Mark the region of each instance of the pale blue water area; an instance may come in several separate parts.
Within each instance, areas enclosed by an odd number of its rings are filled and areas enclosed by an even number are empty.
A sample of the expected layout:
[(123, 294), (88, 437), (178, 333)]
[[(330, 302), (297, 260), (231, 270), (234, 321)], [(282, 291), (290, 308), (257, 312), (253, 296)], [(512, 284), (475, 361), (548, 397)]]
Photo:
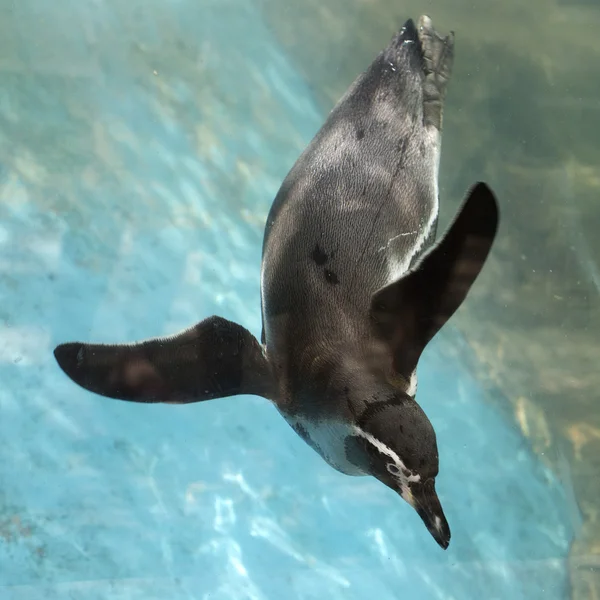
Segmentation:
[[(420, 366), (419, 399), (437, 429), (441, 458), (438, 491), (454, 536), (447, 552), (440, 550), (409, 505), (374, 479), (346, 477), (330, 469), (288, 426), (266, 401), (253, 397), (239, 397), (181, 407), (136, 405), (107, 400), (79, 389), (60, 372), (51, 353), (55, 344), (69, 340), (128, 341), (174, 332), (214, 313), (234, 320), (260, 335), (259, 273), (262, 230), (268, 208), (283, 176), (324, 119), (312, 102), (311, 95), (249, 3), (163, 2), (155, 21), (128, 20), (102, 3), (28, 1), (13, 5), (12, 19), (22, 28), (13, 41), (22, 54), (0, 63), (0, 514), (0, 597), (4, 600), (47, 599), (363, 599), (564, 598), (567, 593), (566, 558), (573, 533), (567, 496), (554, 475), (533, 455), (507, 414), (485, 396), (467, 368), (443, 347), (467, 348), (451, 327), (428, 350)], [(209, 89), (200, 91), (173, 72), (167, 73), (175, 112), (162, 106), (148, 80), (167, 76), (163, 64), (154, 76), (151, 62), (132, 65), (126, 30), (135, 21), (137, 40), (160, 46), (166, 35), (158, 24), (167, 11), (182, 40), (195, 40), (210, 69)]]

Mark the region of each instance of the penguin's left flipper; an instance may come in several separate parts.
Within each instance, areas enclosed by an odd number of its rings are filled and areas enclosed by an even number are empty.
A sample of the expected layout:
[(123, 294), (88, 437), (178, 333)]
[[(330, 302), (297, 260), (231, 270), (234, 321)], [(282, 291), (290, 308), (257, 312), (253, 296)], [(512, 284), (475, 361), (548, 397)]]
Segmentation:
[(133, 344), (113, 345), (73, 343), (60, 344), (53, 353), (61, 369), (77, 384), (87, 390), (106, 397), (135, 402), (183, 404), (242, 394), (253, 394), (272, 399), (274, 387), (270, 369), (261, 346), (252, 334), (240, 325), (217, 316), (213, 316), (174, 336), (154, 339)]
[(478, 183), (471, 189), (456, 218), (440, 241), (424, 254), (415, 266), (398, 280), (377, 291), (372, 297), (370, 316), (376, 334), (390, 346), (394, 359), (395, 370), (406, 377), (414, 372), (421, 354), (427, 344), (458, 309), (484, 265), (496, 235), (499, 218), (499, 211), (496, 198), (490, 188), (485, 183)]

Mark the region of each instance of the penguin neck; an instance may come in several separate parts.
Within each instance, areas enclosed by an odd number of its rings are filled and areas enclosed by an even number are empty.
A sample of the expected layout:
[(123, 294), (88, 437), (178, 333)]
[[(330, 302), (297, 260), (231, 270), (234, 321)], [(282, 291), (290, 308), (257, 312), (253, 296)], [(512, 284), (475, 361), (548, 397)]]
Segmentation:
[(289, 381), (290, 403), (291, 412), (311, 416), (316, 419), (336, 417), (349, 423), (354, 422), (366, 408), (369, 403), (375, 401), (377, 397), (386, 397), (402, 388), (387, 376), (387, 355), (379, 356), (377, 347), (366, 350), (367, 343), (357, 344), (323, 345), (310, 354), (310, 359), (301, 363), (299, 368), (295, 370)]

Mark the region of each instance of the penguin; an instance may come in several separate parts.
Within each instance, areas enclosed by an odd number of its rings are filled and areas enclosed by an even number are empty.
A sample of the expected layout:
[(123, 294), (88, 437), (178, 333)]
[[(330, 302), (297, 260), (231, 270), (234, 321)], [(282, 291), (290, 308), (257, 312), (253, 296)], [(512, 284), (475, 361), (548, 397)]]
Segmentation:
[(374, 476), (413, 507), (438, 545), (445, 550), (450, 543), (450, 529), (435, 488), (440, 461), (434, 427), (416, 400), (418, 360), (427, 344), (459, 308), (484, 265), (496, 235), (499, 218), (498, 202), (490, 188), (481, 181), (471, 188), (446, 233), (436, 241), (439, 206), (438, 185), (443, 106), (453, 62), (455, 34), (439, 35), (426, 15), (416, 23), (409, 19), (386, 47), (350, 87), (285, 178), (268, 214), (262, 248), (261, 283), (262, 334), (260, 342), (242, 325), (214, 315), (177, 334), (130, 344), (114, 345), (71, 342), (58, 345), (53, 352), (59, 366), (74, 383), (97, 395), (131, 402), (185, 404), (238, 395), (258, 395), (272, 402), (286, 421), (330, 466), (349, 476)]

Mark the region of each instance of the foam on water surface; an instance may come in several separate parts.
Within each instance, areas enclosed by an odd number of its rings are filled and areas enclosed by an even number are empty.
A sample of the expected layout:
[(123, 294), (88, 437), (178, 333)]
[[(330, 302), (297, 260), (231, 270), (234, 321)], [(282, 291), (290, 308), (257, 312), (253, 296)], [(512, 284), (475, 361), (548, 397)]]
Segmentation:
[[(40, 15), (41, 0), (15, 4), (21, 33), (13, 63), (0, 63), (0, 375), (0, 596), (10, 600), (45, 599), (338, 599), (564, 598), (567, 587), (565, 559), (572, 534), (566, 497), (555, 477), (541, 465), (504, 414), (487, 401), (465, 368), (432, 345), (420, 365), (419, 399), (437, 429), (441, 458), (438, 491), (454, 535), (448, 552), (439, 550), (416, 515), (399, 497), (372, 479), (347, 477), (333, 471), (301, 441), (267, 402), (250, 396), (179, 407), (134, 405), (98, 398), (74, 386), (58, 369), (51, 354), (55, 344), (68, 340), (125, 341), (172, 333), (216, 312), (260, 333), (259, 276), (262, 226), (279, 182), (322, 121), (308, 91), (248, 3), (230, 2), (58, 3)], [(171, 41), (170, 27), (198, 70), (197, 81), (177, 76), (178, 61), (155, 50)], [(54, 57), (28, 41), (41, 30), (41, 48), (56, 48)], [(443, 333), (447, 343), (461, 343), (451, 329)], [(72, 9), (68, 31), (60, 15)]]

